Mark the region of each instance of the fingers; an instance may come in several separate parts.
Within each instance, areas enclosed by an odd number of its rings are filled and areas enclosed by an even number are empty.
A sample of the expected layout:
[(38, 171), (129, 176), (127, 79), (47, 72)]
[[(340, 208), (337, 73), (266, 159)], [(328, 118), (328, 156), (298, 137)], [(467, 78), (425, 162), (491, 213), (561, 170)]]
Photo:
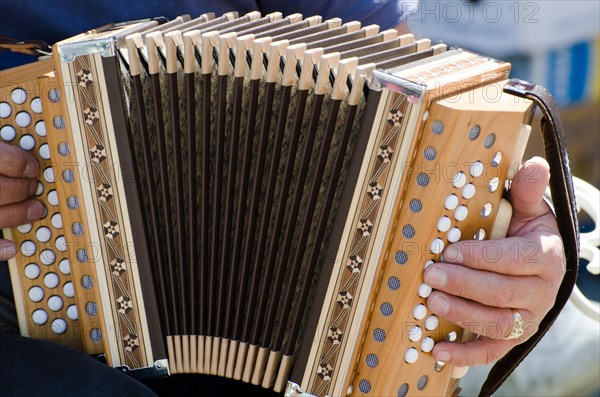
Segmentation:
[(0, 239), (0, 261), (4, 261), (9, 259), (15, 256), (16, 254), (16, 245), (14, 242), (7, 240)]
[(526, 276), (539, 274), (545, 264), (541, 263), (539, 257), (542, 252), (542, 243), (538, 235), (523, 237), (514, 237), (497, 240), (489, 240), (485, 241), (469, 240), (462, 241), (449, 245), (444, 252), (441, 262), (460, 264), (475, 269), (495, 272), (510, 275)]
[(435, 289), (485, 305), (500, 308), (517, 308), (528, 307), (532, 302), (531, 291), (543, 290), (546, 286), (544, 281), (537, 277), (533, 276), (514, 277), (496, 273), (471, 269), (463, 266), (448, 264), (436, 263), (425, 269), (424, 280), (426, 284)]
[(35, 193), (37, 186), (37, 180), (32, 178), (28, 179), (24, 178), (13, 178), (0, 175), (0, 206), (13, 203), (16, 203), (24, 200), (31, 196)]
[(26, 152), (15, 146), (0, 142), (0, 175), (16, 178), (34, 178), (39, 172), (39, 163), (33, 156)]
[(21, 202), (0, 206), (0, 228), (16, 227), (23, 224), (29, 223), (35, 220), (39, 219), (45, 215), (46, 209), (42, 203), (33, 199), (29, 199)]
[(539, 225), (543, 222), (538, 218), (535, 222), (531, 222), (527, 227), (533, 230), (521, 235), (498, 240), (476, 241), (462, 241), (449, 245), (443, 253), (442, 262), (462, 265), (470, 268), (515, 276), (530, 276), (535, 275), (547, 280), (557, 278), (562, 279), (564, 272), (564, 251), (562, 240), (557, 231), (551, 230)]
[(538, 217), (548, 212), (549, 210), (548, 206), (543, 202), (542, 198), (548, 184), (550, 176), (549, 166), (545, 159), (538, 157), (535, 157), (525, 162), (521, 167), (514, 179), (511, 186), (510, 191), (511, 202), (513, 207), (513, 216), (524, 218)]
[[(488, 337), (492, 339), (501, 339), (511, 334), (514, 323), (514, 316), (512, 310), (507, 308), (500, 308), (488, 306), (438, 291), (434, 291), (427, 300), (427, 306), (434, 314), (460, 326), (474, 333)], [(531, 321), (531, 315), (527, 310), (519, 309), (523, 321)]]
[(525, 335), (530, 335), (536, 331), (533, 326), (526, 327), (524, 337), (513, 340), (495, 340), (484, 337), (464, 343), (439, 342), (433, 349), (432, 354), (437, 360), (457, 366), (461, 367), (490, 364), (502, 358), (511, 348), (525, 340)]

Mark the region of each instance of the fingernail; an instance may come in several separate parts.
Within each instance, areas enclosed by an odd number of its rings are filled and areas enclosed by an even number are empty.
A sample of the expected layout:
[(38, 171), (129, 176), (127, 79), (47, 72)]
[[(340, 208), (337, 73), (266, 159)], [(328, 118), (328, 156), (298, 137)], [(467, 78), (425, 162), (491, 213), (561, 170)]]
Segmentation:
[(451, 360), (451, 354), (445, 351), (438, 351), (435, 357), (437, 361), (447, 362)]
[(7, 259), (14, 257), (16, 254), (16, 246), (17, 245), (10, 243), (6, 245), (5, 245), (1, 248), (0, 249), (0, 258)]
[(39, 172), (39, 164), (38, 162), (34, 160), (27, 163), (24, 174), (25, 177), (36, 177)]
[(36, 220), (41, 218), (44, 214), (46, 210), (46, 208), (39, 202), (34, 202), (28, 209), (27, 216), (28, 220)]
[(446, 285), (447, 277), (445, 272), (436, 267), (430, 270), (426, 273), (425, 280), (426, 284), (432, 287), (442, 287)]
[(449, 303), (443, 296), (437, 295), (429, 302), (429, 307), (432, 312), (442, 315), (446, 314), (449, 310)]

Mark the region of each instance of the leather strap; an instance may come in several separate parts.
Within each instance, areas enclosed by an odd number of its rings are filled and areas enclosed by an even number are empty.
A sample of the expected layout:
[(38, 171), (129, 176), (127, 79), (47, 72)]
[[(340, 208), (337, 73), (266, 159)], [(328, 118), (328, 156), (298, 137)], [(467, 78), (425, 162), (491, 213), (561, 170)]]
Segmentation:
[(565, 139), (564, 130), (557, 106), (551, 94), (542, 86), (516, 79), (512, 79), (504, 86), (504, 91), (513, 95), (531, 100), (541, 109), (543, 116), (541, 123), (541, 127), (546, 157), (551, 170), (550, 187), (558, 225), (563, 242), (566, 260), (566, 272), (556, 298), (555, 304), (540, 323), (538, 331), (524, 343), (515, 347), (504, 357), (495, 364), (482, 387), (479, 396), (491, 396), (500, 386), (540, 340), (553, 323), (568, 300), (575, 284), (579, 261), (579, 231), (575, 198)]
[(37, 56), (42, 55), (49, 53), (50, 48), (46, 42), (39, 40), (19, 40), (9, 37), (0, 35), (0, 51), (8, 51), (21, 53), (29, 55)]

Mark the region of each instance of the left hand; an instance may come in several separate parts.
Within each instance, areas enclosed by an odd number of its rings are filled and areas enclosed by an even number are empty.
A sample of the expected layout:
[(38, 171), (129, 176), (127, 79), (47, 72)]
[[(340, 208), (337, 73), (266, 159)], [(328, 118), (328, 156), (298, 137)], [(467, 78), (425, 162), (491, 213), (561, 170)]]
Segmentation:
[[(462, 241), (448, 246), (444, 253), (444, 262), (430, 265), (424, 273), (425, 282), (435, 289), (426, 302), (433, 313), (470, 331), (480, 335), (478, 339), (463, 343), (440, 342), (434, 347), (433, 354), (436, 359), (459, 367), (488, 364), (497, 361), (516, 345), (524, 342), (536, 332), (540, 322), (553, 305), (566, 268), (562, 242), (554, 215), (542, 197), (549, 180), (549, 165), (543, 158), (533, 158), (524, 164), (516, 175), (509, 192), (513, 210), (507, 238), (490, 241)], [(521, 315), (524, 325), (524, 333), (519, 339), (503, 339), (511, 333), (514, 322), (513, 309)]]

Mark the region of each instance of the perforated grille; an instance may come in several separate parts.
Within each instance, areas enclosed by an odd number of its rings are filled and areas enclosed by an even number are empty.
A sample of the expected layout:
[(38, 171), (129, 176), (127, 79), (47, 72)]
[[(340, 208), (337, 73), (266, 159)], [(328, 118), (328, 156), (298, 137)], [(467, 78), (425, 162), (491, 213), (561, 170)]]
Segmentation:
[(427, 186), (429, 184), (430, 178), (427, 174), (423, 173), (419, 173), (417, 176), (417, 184), (423, 187)]
[(101, 342), (102, 340), (102, 332), (101, 330), (97, 328), (93, 328), (90, 332), (89, 337), (90, 335), (90, 340), (94, 342)]
[(408, 384), (404, 383), (399, 387), (397, 395), (399, 396), (397, 397), (404, 397), (407, 395), (409, 388)]
[(89, 289), (93, 287), (93, 281), (92, 277), (88, 275), (84, 275), (81, 279), (81, 283), (84, 289)]
[(437, 155), (437, 151), (434, 147), (430, 146), (424, 150), (424, 156), (427, 160), (431, 160), (430, 161), (435, 159)]
[(88, 260), (88, 253), (86, 249), (79, 249), (76, 254), (77, 260), (82, 263), (87, 262)]
[(444, 123), (438, 120), (434, 120), (431, 124), (431, 130), (434, 134), (438, 135), (442, 133), (444, 130)]
[(368, 354), (366, 358), (366, 364), (371, 368), (375, 368), (378, 364), (378, 359), (377, 355), (373, 354)]
[(95, 302), (88, 302), (87, 304), (86, 302), (85, 309), (86, 313), (90, 316), (95, 316), (98, 314), (98, 310), (97, 305)]
[(423, 390), (426, 386), (428, 382), (428, 378), (427, 375), (424, 375), (420, 376), (417, 382), (417, 389), (419, 390)]
[(359, 390), (363, 393), (369, 393), (371, 389), (371, 384), (368, 380), (362, 379), (359, 383)]
[(406, 263), (408, 259), (408, 255), (403, 251), (397, 251), (395, 255), (395, 259), (396, 263), (403, 265), (406, 264)]
[(53, 120), (53, 124), (56, 129), (63, 129), (65, 126), (65, 122), (64, 118), (60, 115), (56, 115)]
[(70, 151), (68, 143), (64, 142), (60, 142), (58, 146), (58, 151), (61, 156), (68, 156), (70, 153)]
[(420, 212), (422, 209), (422, 203), (420, 200), (416, 199), (412, 199), (409, 203), (409, 207), (411, 211), (416, 212)]
[(373, 332), (373, 338), (378, 342), (382, 342), (385, 340), (386, 336), (386, 334), (384, 330), (380, 328), (376, 328)]
[(70, 183), (74, 181), (74, 174), (72, 170), (71, 169), (67, 169), (63, 171), (62, 176), (63, 180), (68, 183)]
[(72, 226), (72, 231), (75, 236), (79, 236), (83, 235), (84, 231), (83, 226), (80, 222), (75, 222)]
[(391, 290), (395, 291), (399, 289), (400, 287), (400, 281), (397, 277), (393, 276), (392, 276), (388, 278), (388, 286)]
[(481, 130), (480, 126), (479, 125), (475, 125), (470, 129), (469, 134), (469, 139), (473, 141), (479, 137)]
[(492, 147), (495, 142), (496, 137), (494, 133), (491, 133), (485, 138), (484, 143), (484, 147), (488, 149)]
[(69, 196), (67, 199), (67, 206), (71, 209), (76, 209), (79, 207), (78, 198), (75, 196)]
[(414, 237), (415, 233), (415, 230), (413, 226), (411, 225), (404, 225), (402, 229), (402, 233), (405, 238), (410, 238)]
[(385, 302), (381, 304), (380, 309), (381, 314), (385, 316), (390, 316), (393, 312), (393, 307), (389, 302)]

